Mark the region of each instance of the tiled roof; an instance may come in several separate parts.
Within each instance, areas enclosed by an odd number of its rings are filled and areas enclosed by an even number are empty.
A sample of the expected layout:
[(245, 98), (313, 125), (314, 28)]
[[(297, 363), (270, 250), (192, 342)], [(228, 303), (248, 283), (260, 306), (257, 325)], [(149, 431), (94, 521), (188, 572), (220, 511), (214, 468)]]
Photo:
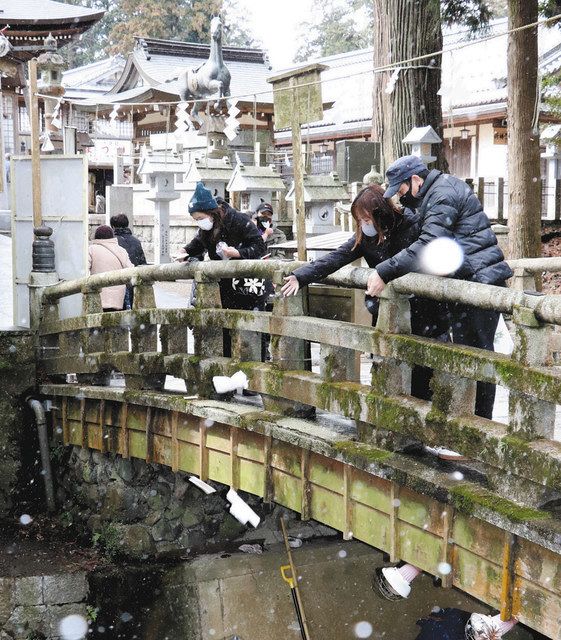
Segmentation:
[[(200, 67), (208, 57), (209, 48), (207, 47), (205, 58), (190, 56), (171, 56), (159, 54), (146, 56), (144, 50), (136, 49), (133, 53), (135, 66), (138, 68), (143, 78), (153, 85), (172, 83), (170, 91), (176, 91), (173, 81), (177, 78), (179, 72), (186, 69)], [(253, 93), (265, 91), (270, 92), (272, 88), (266, 81), (271, 72), (267, 64), (261, 58), (261, 62), (255, 61), (224, 61), (231, 74), (230, 94), (236, 96), (244, 94), (250, 97)], [(259, 102), (267, 101), (267, 96), (259, 95)], [(269, 93), (269, 101), (272, 101), (272, 93)]]
[[(304, 202), (340, 201), (348, 199), (348, 193), (344, 186), (336, 174), (331, 174), (327, 175), (308, 175), (304, 176)], [(293, 182), (286, 196), (286, 201), (292, 201), (294, 198), (294, 184)]]
[(61, 23), (87, 21), (102, 17), (105, 12), (80, 6), (72, 5), (62, 2), (56, 2), (52, 0), (0, 0), (0, 19), (3, 23), (22, 24), (27, 23), (31, 24), (56, 22)]

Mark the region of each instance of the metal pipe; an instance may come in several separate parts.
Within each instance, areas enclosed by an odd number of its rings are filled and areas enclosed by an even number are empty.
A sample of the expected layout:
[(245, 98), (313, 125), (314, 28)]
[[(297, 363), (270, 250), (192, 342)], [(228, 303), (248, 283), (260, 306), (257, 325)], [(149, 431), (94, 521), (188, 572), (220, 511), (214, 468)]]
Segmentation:
[(34, 413), (38, 433), (43, 476), (44, 478), (47, 508), (50, 513), (55, 510), (55, 501), (53, 481), (50, 459), (45, 411), (43, 405), (39, 400), (32, 398), (28, 398), (27, 402)]

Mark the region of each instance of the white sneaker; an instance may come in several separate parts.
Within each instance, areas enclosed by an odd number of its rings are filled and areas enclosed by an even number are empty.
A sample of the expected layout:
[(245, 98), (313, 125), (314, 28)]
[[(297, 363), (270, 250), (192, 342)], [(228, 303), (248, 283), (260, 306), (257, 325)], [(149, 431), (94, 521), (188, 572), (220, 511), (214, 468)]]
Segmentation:
[(453, 460), (457, 461), (468, 460), (469, 458), (460, 453), (441, 447), (433, 447), (425, 446), (424, 449), (429, 453), (441, 459), (446, 460)]

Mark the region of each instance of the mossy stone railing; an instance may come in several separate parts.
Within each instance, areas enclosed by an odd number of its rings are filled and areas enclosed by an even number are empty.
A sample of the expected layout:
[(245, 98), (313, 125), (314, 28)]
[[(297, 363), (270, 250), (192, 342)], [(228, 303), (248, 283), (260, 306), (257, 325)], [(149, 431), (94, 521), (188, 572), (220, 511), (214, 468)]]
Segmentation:
[[(112, 370), (123, 372), (128, 389), (162, 389), (166, 374), (184, 379), (189, 393), (208, 398), (212, 393), (211, 376), (243, 369), (250, 379), (250, 389), (262, 394), (265, 410), (288, 415), (311, 416), (316, 408), (356, 420), (358, 438), (373, 444), (414, 438), (424, 443), (453, 449), (516, 479), (526, 500), (538, 505), (542, 492), (561, 491), (561, 443), (554, 441), (555, 406), (561, 403), (561, 372), (550, 363), (551, 343), (554, 326), (561, 324), (561, 296), (526, 293), (519, 287), (506, 288), (415, 274), (404, 277), (387, 286), (381, 298), (379, 318), (375, 328), (306, 316), (304, 291), (291, 298), (275, 297), (272, 313), (221, 309), (218, 280), (227, 277), (266, 277), (278, 285), (299, 263), (275, 261), (231, 261), (145, 267), (100, 274), (46, 288), (43, 294), (43, 312), (39, 333), (42, 347), (40, 365), (45, 375), (54, 381), (76, 372), (80, 381), (99, 383), (100, 377)], [(515, 328), (515, 350), (510, 356), (410, 335), (408, 294), (496, 310), (511, 315)], [(510, 391), (508, 424), (502, 424), (474, 416), (476, 380), (500, 384)], [(197, 306), (190, 309), (158, 309), (154, 303), (153, 282), (193, 279), (198, 283)], [(134, 309), (126, 311), (102, 313), (99, 294), (101, 287), (129, 283), (134, 287)], [(411, 369), (415, 364), (435, 369), (432, 403), (410, 397)], [(364, 289), (370, 270), (347, 266), (326, 280), (330, 285)], [(375, 354), (371, 385), (361, 384), (353, 364), (356, 352)], [(58, 300), (77, 293), (82, 293), (82, 316), (62, 319), (58, 315)], [(309, 371), (306, 342), (320, 343), (321, 365), (319, 374)], [(523, 278), (544, 267), (544, 260), (519, 262), (517, 275)], [(260, 362), (261, 333), (271, 334), (271, 362)], [(222, 342), (223, 328), (232, 332), (232, 357), (224, 358)], [(194, 347), (189, 353), (188, 331), (193, 331)], [(561, 268), (553, 258), (552, 271)]]

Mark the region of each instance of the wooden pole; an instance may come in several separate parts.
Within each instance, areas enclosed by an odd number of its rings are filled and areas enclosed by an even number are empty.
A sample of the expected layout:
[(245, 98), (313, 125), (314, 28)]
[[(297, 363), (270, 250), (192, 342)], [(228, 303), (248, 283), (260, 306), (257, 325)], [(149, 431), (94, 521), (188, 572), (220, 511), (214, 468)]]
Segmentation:
[(35, 228), (42, 226), (41, 180), (40, 157), (40, 131), (39, 112), (37, 92), (37, 61), (34, 57), (28, 64), (29, 86), (30, 121), (31, 125), (31, 152), (32, 174), (33, 217), (33, 224)]
[(306, 239), (305, 216), (304, 189), (303, 181), (304, 179), (304, 170), (301, 151), (302, 147), (301, 128), (297, 98), (296, 83), (296, 78), (290, 78), (290, 85), (292, 88), (292, 122), (291, 126), (292, 132), (293, 165), (294, 173), (294, 215), (296, 226), (297, 256), (299, 261), (306, 261)]

